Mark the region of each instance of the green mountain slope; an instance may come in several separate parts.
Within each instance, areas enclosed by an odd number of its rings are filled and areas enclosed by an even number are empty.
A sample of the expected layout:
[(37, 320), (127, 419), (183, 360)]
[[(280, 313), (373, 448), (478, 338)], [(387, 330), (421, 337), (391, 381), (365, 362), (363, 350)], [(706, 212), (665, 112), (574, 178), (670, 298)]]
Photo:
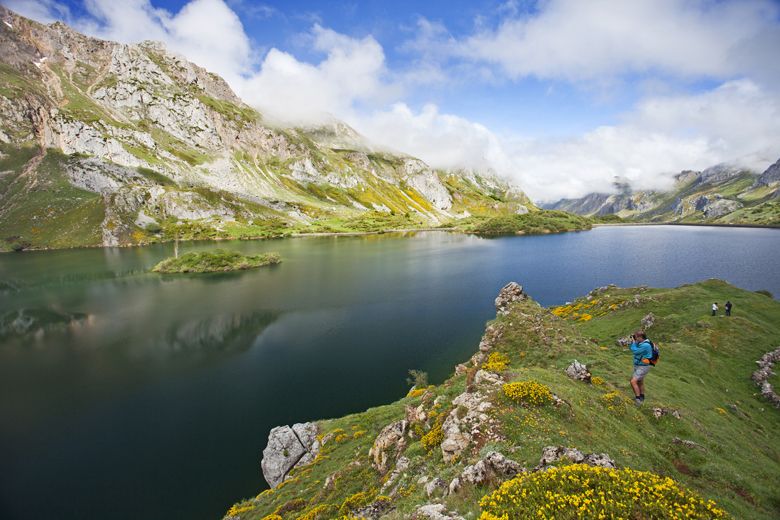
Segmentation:
[[(674, 480), (663, 483), (664, 490), (680, 486), (704, 501), (712, 499), (733, 518), (776, 518), (780, 513), (780, 495), (776, 483), (780, 475), (780, 412), (761, 396), (751, 377), (762, 354), (776, 348), (780, 329), (780, 303), (764, 295), (742, 290), (716, 279), (673, 289), (603, 287), (568, 305), (547, 310), (508, 286), (497, 301), (499, 316), (489, 323), (477, 354), (440, 385), (415, 390), (397, 402), (338, 419), (307, 423), (317, 434), (317, 446), (285, 475), (281, 485), (233, 505), (226, 517), (246, 519), (383, 518), (475, 518), (483, 509), (495, 510), (496, 495), (480, 506), (480, 499), (516, 473), (533, 476), (534, 466), (569, 464), (565, 458), (554, 463), (556, 449), (545, 450), (545, 461), (540, 461), (545, 447), (577, 448), (568, 454), (576, 459), (595, 453), (584, 462), (648, 471)], [(632, 355), (615, 341), (639, 327), (643, 320), (650, 337), (661, 346), (661, 360), (646, 379), (647, 402), (641, 408), (634, 405), (628, 383)], [(733, 317), (709, 317), (709, 304), (729, 299), (735, 304)], [(589, 382), (570, 378), (565, 371), (575, 359), (585, 364), (593, 377)], [(275, 451), (264, 452), (264, 469), (269, 470)], [(642, 498), (634, 481), (620, 484)], [(720, 517), (703, 506), (702, 518)], [(528, 498), (534, 496), (534, 478), (529, 477)], [(597, 496), (602, 480), (594, 478), (591, 484)], [(644, 511), (641, 498), (628, 510)], [(560, 513), (557, 518), (577, 517)]]
[[(489, 173), (435, 170), (417, 158), (378, 150), (345, 124), (336, 121), (313, 128), (283, 128), (267, 123), (261, 114), (241, 101), (222, 79), (151, 41), (129, 46), (87, 37), (60, 23), (45, 25), (23, 18), (0, 6), (0, 169), (0, 249), (135, 244), (174, 238), (259, 237), (328, 230), (358, 230), (384, 222), (398, 228), (438, 225), (464, 216), (522, 213), (536, 209), (520, 189)], [(90, 215), (71, 214), (77, 206)]]

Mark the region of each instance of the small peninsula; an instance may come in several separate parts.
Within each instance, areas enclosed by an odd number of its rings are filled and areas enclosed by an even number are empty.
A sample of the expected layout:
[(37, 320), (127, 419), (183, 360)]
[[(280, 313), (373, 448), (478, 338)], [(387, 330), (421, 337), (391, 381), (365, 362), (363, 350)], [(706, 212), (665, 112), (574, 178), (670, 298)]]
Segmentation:
[(239, 271), (277, 264), (281, 262), (281, 258), (278, 253), (269, 253), (254, 255), (246, 255), (233, 251), (219, 249), (212, 251), (191, 252), (178, 257), (168, 258), (158, 263), (151, 271), (168, 274), (177, 273), (205, 273)]

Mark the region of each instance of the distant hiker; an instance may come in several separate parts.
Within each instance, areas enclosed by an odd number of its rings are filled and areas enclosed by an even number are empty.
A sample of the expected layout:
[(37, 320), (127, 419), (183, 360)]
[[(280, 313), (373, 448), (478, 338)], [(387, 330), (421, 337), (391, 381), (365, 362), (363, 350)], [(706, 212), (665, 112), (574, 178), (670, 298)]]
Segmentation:
[(717, 302), (716, 302), (712, 304), (712, 316), (717, 316), (718, 306)]
[(731, 316), (732, 303), (729, 301), (727, 301), (725, 305), (725, 311), (726, 316)]
[(642, 405), (645, 399), (644, 390), (644, 379), (654, 364), (652, 361), (654, 355), (652, 342), (647, 339), (645, 332), (640, 330), (631, 335), (632, 341), (630, 348), (633, 354), (633, 374), (630, 383), (635, 395), (635, 404)]

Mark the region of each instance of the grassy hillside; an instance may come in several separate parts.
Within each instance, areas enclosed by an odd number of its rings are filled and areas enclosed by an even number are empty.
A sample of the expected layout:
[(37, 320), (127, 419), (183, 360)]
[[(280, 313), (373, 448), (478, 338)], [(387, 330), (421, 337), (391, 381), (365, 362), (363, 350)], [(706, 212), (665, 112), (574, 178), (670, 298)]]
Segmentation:
[[(528, 382), (511, 388), (531, 388), (531, 398), (517, 403), (500, 386), (474, 380), (475, 367), (462, 370), (438, 386), (415, 390), (397, 402), (346, 417), (318, 422), (320, 438), (327, 442), (311, 465), (293, 469), (287, 482), (233, 505), (227, 516), (244, 519), (281, 518), (335, 518), (355, 514), (365, 503), (381, 504), (389, 510), (384, 518), (409, 518), (420, 504), (437, 503), (470, 519), (480, 514), (480, 498), (494, 491), (501, 478), (476, 486), (465, 484), (459, 492), (428, 497), (422, 477), (449, 482), (486, 453), (495, 450), (531, 469), (538, 464), (544, 446), (576, 447), (584, 453), (607, 453), (620, 468), (648, 471), (666, 478), (704, 500), (712, 499), (734, 518), (771, 519), (780, 516), (780, 447), (778, 443), (780, 412), (762, 399), (750, 378), (758, 357), (777, 346), (780, 333), (780, 303), (764, 295), (740, 289), (721, 281), (712, 280), (673, 289), (605, 288), (565, 306), (546, 310), (530, 299), (512, 303), (509, 313), (490, 323), (499, 336), (483, 369), (498, 375), (506, 382)], [(451, 401), (468, 389), (489, 401), (489, 422), (455, 461), (445, 462), (440, 446), (442, 417), (462, 412)], [(661, 347), (661, 361), (646, 380), (646, 405), (636, 408), (628, 385), (632, 355), (615, 341), (635, 329), (649, 312), (656, 320), (647, 333)], [(424, 421), (412, 417), (404, 455), (411, 461), (384, 490), (396, 457), (390, 457), (390, 471), (382, 475), (373, 467), (368, 452), (382, 427), (404, 418), (410, 405), (425, 413)], [(575, 359), (586, 364), (594, 377), (590, 383), (570, 379), (563, 370)], [(709, 304), (728, 299), (734, 303), (733, 317), (709, 317)], [(663, 408), (671, 413), (655, 418), (652, 408)], [(563, 401), (553, 405), (545, 388)], [(533, 482), (519, 481), (534, 493)]]
[(455, 229), (484, 236), (516, 235), (556, 233), (585, 230), (591, 229), (592, 221), (588, 218), (561, 211), (551, 210), (541, 210), (519, 215), (503, 215), (487, 217), (472, 217), (456, 221), (454, 225)]

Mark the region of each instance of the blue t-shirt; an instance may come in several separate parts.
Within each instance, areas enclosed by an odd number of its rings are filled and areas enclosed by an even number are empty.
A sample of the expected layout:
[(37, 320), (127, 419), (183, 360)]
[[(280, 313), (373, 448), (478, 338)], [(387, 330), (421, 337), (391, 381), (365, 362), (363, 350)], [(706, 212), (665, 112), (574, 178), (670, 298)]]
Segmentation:
[(634, 366), (649, 365), (649, 363), (643, 363), (643, 359), (652, 359), (652, 347), (648, 339), (646, 339), (639, 343), (633, 342), (630, 346), (634, 359)]

